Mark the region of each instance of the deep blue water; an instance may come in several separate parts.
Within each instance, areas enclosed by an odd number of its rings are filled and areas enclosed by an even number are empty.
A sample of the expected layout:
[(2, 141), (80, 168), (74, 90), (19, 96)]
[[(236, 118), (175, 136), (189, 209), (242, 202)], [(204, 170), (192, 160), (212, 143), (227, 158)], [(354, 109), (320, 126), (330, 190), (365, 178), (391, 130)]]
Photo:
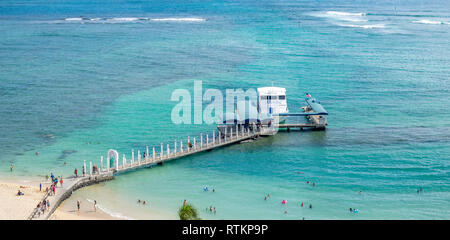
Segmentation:
[[(42, 176), (50, 172), (68, 175), (85, 160), (98, 162), (110, 147), (129, 156), (131, 148), (144, 150), (146, 145), (153, 146), (214, 129), (211, 125), (173, 125), (170, 120), (171, 110), (176, 103), (169, 100), (175, 88), (193, 89), (193, 80), (202, 80), (205, 88), (254, 88), (272, 84), (286, 88), (290, 111), (300, 110), (305, 92), (310, 92), (321, 101), (330, 114), (328, 131), (284, 133), (252, 143), (242, 144), (179, 160), (161, 167), (126, 174), (109, 183), (80, 191), (81, 197), (98, 200), (101, 206), (134, 218), (149, 218), (156, 212), (172, 216), (185, 198), (200, 209), (203, 218), (348, 219), (448, 219), (450, 215), (450, 96), (450, 7), (443, 1), (226, 1), (7, 1), (0, 4), (0, 177), (19, 177)], [(145, 210), (134, 204), (137, 198), (150, 200), (151, 206)], [(206, 185), (216, 187), (217, 193), (206, 193), (201, 190)], [(218, 207), (216, 216), (203, 210), (211, 205)], [(297, 205), (301, 202), (313, 204), (313, 209), (303, 209)], [(188, 18), (193, 21), (166, 21), (167, 18)], [(360, 209), (358, 214), (349, 214), (349, 207)], [(9, 173), (9, 164), (15, 164), (15, 172)], [(267, 192), (273, 196), (269, 201), (263, 201)], [(280, 206), (283, 199), (288, 199), (288, 206)], [(306, 184), (307, 180), (317, 183), (316, 187)], [(425, 190), (422, 194), (415, 193), (420, 186)]]

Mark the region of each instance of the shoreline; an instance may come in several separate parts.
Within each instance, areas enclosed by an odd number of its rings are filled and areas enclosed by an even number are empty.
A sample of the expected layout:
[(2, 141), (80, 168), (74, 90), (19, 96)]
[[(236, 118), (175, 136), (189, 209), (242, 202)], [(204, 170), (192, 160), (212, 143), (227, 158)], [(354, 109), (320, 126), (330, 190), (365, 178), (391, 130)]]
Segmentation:
[[(50, 182), (39, 181), (39, 177), (20, 178), (12, 176), (8, 178), (0, 177), (0, 197), (3, 203), (0, 207), (0, 220), (26, 220), (45, 195), (45, 188), (50, 186)], [(61, 203), (54, 211), (48, 220), (134, 220), (134, 218), (126, 216), (122, 214), (109, 209), (98, 203), (94, 212), (93, 200), (89, 199), (89, 191), (82, 190), (74, 191), (72, 195)], [(174, 219), (168, 214), (160, 214), (155, 212), (142, 219)], [(22, 196), (16, 196), (19, 189), (25, 194)], [(77, 199), (81, 202), (80, 207), (80, 211), (77, 210)], [(39, 184), (42, 183), (42, 191), (39, 191)], [(89, 186), (88, 189), (94, 186)]]
[[(39, 181), (39, 177), (21, 178), (12, 176), (11, 178), (0, 177), (0, 198), (3, 204), (0, 205), (0, 220), (25, 220), (27, 219), (44, 196), (46, 187), (50, 186), (50, 182)], [(74, 213), (67, 206), (67, 202), (76, 202), (71, 196), (58, 206), (49, 219), (50, 220), (103, 220), (124, 219), (122, 218), (116, 218), (101, 210), (101, 208), (97, 208), (97, 211), (93, 214), (82, 206), (81, 205), (80, 214)], [(18, 189), (25, 194), (22, 196), (17, 196)], [(39, 191), (39, 184), (42, 183), (42, 191)]]

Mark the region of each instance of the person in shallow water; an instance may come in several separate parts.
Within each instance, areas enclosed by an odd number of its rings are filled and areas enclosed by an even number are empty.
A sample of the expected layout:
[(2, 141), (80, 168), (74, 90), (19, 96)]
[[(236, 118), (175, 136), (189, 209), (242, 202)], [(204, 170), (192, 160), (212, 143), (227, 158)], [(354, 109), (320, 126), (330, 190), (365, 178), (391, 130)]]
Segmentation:
[(311, 205), (310, 203), (309, 208), (312, 209), (312, 204)]

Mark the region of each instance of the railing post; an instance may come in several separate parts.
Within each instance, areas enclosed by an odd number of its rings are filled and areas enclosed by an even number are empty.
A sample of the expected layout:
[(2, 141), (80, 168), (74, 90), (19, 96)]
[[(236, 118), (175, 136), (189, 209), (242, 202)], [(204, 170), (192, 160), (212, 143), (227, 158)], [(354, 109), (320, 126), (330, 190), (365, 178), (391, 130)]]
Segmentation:
[(180, 142), (180, 152), (183, 153), (183, 143), (181, 139)]
[(203, 135), (204, 134), (200, 133), (200, 149), (202, 149), (203, 143)]
[(163, 147), (163, 143), (161, 143), (161, 147), (160, 158), (162, 160), (164, 153)]
[(100, 159), (100, 172), (103, 171), (103, 156), (101, 156)]
[(167, 144), (167, 158), (169, 158), (170, 152), (169, 144)]
[(137, 165), (140, 165), (141, 159), (140, 149), (139, 151), (138, 149), (138, 158)]
[(236, 139), (240, 138), (239, 137), (239, 133), (238, 129), (239, 125), (237, 123), (236, 125)]
[(153, 147), (153, 154), (152, 157), (154, 161), (156, 158), (156, 154), (155, 147)]
[(122, 164), (124, 165), (122, 165), (124, 169), (126, 166), (126, 158), (124, 153), (123, 155), (123, 163)]
[(206, 136), (206, 147), (208, 147), (209, 137), (208, 133)]
[(194, 144), (195, 145), (193, 145), (195, 150), (196, 146), (196, 140), (195, 136), (193, 140)]
[(90, 166), (89, 175), (92, 176), (92, 161), (90, 161)]
[(149, 148), (147, 144), (146, 149), (146, 156), (145, 161), (148, 162), (149, 156)]
[(131, 165), (135, 164), (134, 163), (134, 149), (132, 149), (132, 154)]
[(177, 150), (177, 142), (175, 139), (174, 144), (174, 156), (176, 156)]

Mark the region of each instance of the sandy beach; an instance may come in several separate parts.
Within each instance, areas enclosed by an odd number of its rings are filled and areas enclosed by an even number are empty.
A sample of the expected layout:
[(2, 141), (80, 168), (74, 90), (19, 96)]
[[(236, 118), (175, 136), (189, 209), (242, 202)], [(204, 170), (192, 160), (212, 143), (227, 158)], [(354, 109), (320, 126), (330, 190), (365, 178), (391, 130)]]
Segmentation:
[[(42, 191), (39, 191), (39, 182), (32, 181), (22, 182), (11, 182), (7, 180), (2, 180), (0, 183), (0, 199), (2, 200), (2, 204), (0, 204), (0, 220), (23, 220), (27, 219), (37, 205), (42, 199), (45, 193), (45, 188), (49, 185), (43, 182)], [(123, 218), (115, 218), (97, 208), (97, 211), (93, 212), (93, 205), (85, 200), (81, 206), (79, 214), (75, 208), (77, 199), (73, 198), (69, 198), (60, 205), (52, 215), (50, 219), (55, 220), (98, 220), (121, 219)], [(17, 196), (18, 189), (25, 194), (21, 196)]]
[[(0, 199), (2, 200), (2, 204), (0, 204), (0, 219), (7, 220), (21, 220), (26, 219), (32, 212), (44, 195), (44, 191), (39, 191), (39, 187), (33, 186), (30, 184), (16, 183), (4, 182), (0, 182)], [(17, 196), (18, 190), (19, 190), (25, 194), (21, 196)]]

